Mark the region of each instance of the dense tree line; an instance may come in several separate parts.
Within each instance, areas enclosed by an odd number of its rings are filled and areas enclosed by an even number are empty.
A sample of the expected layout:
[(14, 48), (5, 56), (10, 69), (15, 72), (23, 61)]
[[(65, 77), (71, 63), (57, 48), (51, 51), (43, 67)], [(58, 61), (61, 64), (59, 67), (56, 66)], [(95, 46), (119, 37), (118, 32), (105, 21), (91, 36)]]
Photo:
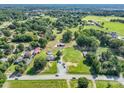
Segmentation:
[(84, 35), (90, 36), (94, 36), (100, 41), (100, 45), (103, 46), (105, 46), (111, 48), (115, 53), (119, 54), (123, 54), (123, 50), (121, 52), (120, 49), (123, 49), (124, 43), (123, 40), (118, 39), (116, 38), (112, 38), (112, 36), (108, 33), (101, 31), (97, 31), (93, 29), (88, 29), (90, 30), (83, 30), (83, 32), (81, 32), (86, 34)]
[(0, 21), (9, 21), (14, 19), (15, 20), (24, 20), (28, 18), (28, 17), (25, 13), (24, 11), (16, 9), (1, 9), (0, 12), (1, 16), (0, 14)]
[(81, 18), (83, 18), (79, 16), (75, 16), (73, 15), (69, 14), (65, 16), (63, 16), (58, 18), (55, 23), (52, 24), (58, 29), (56, 30), (62, 31), (65, 27), (69, 27), (69, 28), (78, 26), (79, 25), (82, 23)]
[(124, 20), (122, 19), (111, 19), (110, 22), (117, 22), (124, 23)]
[(12, 41), (15, 42), (29, 42), (33, 41), (33, 39), (30, 35), (22, 34), (18, 34), (20, 35), (16, 35), (13, 39)]
[(98, 40), (94, 37), (88, 37), (82, 34), (81, 34), (77, 37), (76, 41), (77, 45), (85, 49), (86, 50), (96, 50), (99, 46), (100, 43), (99, 40)]
[[(85, 50), (85, 51), (87, 50), (89, 52), (86, 57), (86, 64), (88, 64), (91, 68), (91, 72), (94, 74), (98, 74), (115, 75), (119, 75), (121, 70), (120, 63), (119, 65), (119, 61), (116, 56), (116, 55), (120, 55), (123, 56), (123, 52), (124, 42), (121, 40), (116, 38), (112, 38), (112, 36), (108, 33), (102, 31), (98, 31), (91, 29), (87, 30), (82, 30), (75, 35), (77, 36), (76, 41), (77, 45), (79, 46), (81, 50)], [(101, 52), (103, 53), (99, 55), (94, 55), (95, 51), (91, 51), (91, 49), (92, 49), (96, 50), (99, 46), (106, 47), (108, 47), (109, 50), (105, 52)]]

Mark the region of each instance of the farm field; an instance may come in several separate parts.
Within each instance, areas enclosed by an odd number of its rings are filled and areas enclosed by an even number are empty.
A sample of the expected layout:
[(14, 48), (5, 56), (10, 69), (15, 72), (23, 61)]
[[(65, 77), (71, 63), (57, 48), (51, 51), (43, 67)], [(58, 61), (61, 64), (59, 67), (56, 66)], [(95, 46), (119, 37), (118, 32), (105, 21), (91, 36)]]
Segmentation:
[(64, 80), (15, 80), (13, 81), (7, 81), (4, 86), (4, 87), (13, 88), (67, 88), (68, 87), (66, 81)]

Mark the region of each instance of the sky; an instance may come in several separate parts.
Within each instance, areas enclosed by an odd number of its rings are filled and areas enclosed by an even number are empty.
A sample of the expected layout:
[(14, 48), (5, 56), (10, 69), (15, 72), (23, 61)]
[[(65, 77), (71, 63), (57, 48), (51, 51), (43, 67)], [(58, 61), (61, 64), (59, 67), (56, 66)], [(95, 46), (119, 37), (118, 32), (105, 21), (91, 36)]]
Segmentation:
[(124, 0), (0, 0), (0, 4), (124, 4)]

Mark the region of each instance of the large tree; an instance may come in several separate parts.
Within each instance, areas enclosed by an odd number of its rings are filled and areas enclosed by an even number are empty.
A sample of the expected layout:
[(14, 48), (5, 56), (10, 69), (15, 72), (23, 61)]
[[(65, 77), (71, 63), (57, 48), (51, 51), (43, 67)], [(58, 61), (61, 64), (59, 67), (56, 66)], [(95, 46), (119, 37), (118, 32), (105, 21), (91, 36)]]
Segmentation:
[(0, 70), (0, 86), (1, 88), (4, 82), (5, 82), (7, 78), (5, 74), (3, 74)]
[(63, 42), (66, 42), (64, 43), (69, 42), (70, 42), (72, 38), (72, 32), (70, 31), (68, 31), (64, 33), (63, 36)]
[(89, 83), (87, 78), (83, 77), (82, 77), (78, 79), (78, 87), (81, 88), (87, 88)]
[(83, 35), (82, 35), (78, 36), (78, 38), (76, 40), (76, 42), (78, 46), (86, 48), (86, 49), (95, 50), (99, 47), (100, 43), (99, 40), (98, 40), (94, 37), (90, 37)]
[(38, 42), (39, 42), (41, 48), (45, 48), (45, 47), (47, 43), (47, 39), (45, 38), (40, 38)]
[(46, 63), (46, 59), (41, 56), (37, 57), (36, 57), (34, 61), (34, 66), (33, 66), (35, 71), (37, 72), (37, 71), (41, 70), (45, 67)]
[(124, 42), (122, 40), (116, 39), (111, 39), (109, 45), (110, 47), (114, 49), (118, 49), (120, 47), (124, 45)]
[(16, 47), (21, 51), (25, 50), (24, 49), (24, 45), (22, 44), (20, 44)]

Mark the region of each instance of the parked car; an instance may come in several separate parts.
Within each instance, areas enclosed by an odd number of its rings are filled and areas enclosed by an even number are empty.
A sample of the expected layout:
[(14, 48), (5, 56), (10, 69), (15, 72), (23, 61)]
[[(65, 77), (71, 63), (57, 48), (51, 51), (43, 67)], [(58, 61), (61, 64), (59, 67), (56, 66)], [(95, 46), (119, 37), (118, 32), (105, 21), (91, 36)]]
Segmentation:
[(72, 79), (76, 79), (76, 77), (72, 77)]
[(19, 73), (15, 76), (20, 77), (23, 75), (20, 73)]
[(66, 68), (66, 66), (62, 66), (65, 68)]
[(56, 74), (55, 76), (58, 77), (60, 75)]
[(58, 63), (61, 64), (61, 61), (59, 59)]
[(18, 78), (15, 78), (15, 80), (18, 80)]

